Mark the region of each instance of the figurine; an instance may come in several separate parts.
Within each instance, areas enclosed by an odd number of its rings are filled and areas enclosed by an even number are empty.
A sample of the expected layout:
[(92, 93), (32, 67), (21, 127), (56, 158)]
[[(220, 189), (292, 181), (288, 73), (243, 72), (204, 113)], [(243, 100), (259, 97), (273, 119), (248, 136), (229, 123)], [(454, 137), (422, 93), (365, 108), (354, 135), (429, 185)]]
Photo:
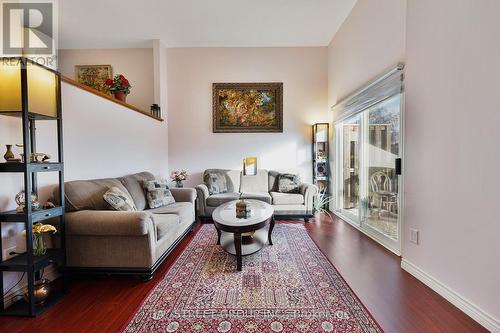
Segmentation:
[(50, 201), (47, 201), (43, 206), (44, 209), (51, 209), (56, 207), (56, 205)]
[[(31, 153), (30, 158), (30, 162), (35, 163), (44, 163), (48, 161), (51, 157), (49, 154), (43, 153)], [(24, 154), (20, 154), (22, 158), (23, 163), (24, 161)]]
[[(51, 157), (50, 155), (46, 153), (40, 152), (39, 153), (35, 152), (30, 154), (30, 162), (37, 163), (43, 163), (48, 161)], [(16, 144), (16, 146), (20, 148), (24, 148), (24, 145), (22, 144)], [(21, 158), (21, 159), (24, 163), (24, 154), (20, 154)]]
[(38, 163), (42, 163), (47, 161), (52, 157), (48, 154), (44, 153), (32, 153), (30, 157), (30, 161), (33, 162)]
[[(17, 212), (24, 212), (25, 210), (25, 193), (26, 192), (22, 191), (16, 195), (15, 200), (15, 202), (19, 205), (16, 209)], [(31, 198), (32, 208), (33, 211), (39, 210), (41, 205), (38, 201), (38, 198), (36, 194), (31, 194)]]

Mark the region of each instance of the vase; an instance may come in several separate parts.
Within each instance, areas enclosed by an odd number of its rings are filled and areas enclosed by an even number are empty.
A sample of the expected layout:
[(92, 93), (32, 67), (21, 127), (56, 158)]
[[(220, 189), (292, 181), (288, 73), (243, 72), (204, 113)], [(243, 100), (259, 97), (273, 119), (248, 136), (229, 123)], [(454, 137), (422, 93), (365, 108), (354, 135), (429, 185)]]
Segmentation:
[(15, 158), (15, 156), (13, 152), (12, 151), (12, 145), (6, 145), (7, 150), (5, 154), (4, 153), (4, 158), (7, 162), (8, 161)]
[(126, 98), (127, 94), (124, 91), (118, 90), (112, 92), (114, 96), (116, 100), (117, 99), (123, 102), (126, 102)]
[(182, 181), (178, 180), (177, 182), (176, 180), (176, 186), (175, 184), (176, 188), (183, 188), (183, 184)]
[(33, 254), (36, 256), (44, 256), (47, 250), (46, 245), (44, 241), (41, 233), (34, 233), (33, 236)]

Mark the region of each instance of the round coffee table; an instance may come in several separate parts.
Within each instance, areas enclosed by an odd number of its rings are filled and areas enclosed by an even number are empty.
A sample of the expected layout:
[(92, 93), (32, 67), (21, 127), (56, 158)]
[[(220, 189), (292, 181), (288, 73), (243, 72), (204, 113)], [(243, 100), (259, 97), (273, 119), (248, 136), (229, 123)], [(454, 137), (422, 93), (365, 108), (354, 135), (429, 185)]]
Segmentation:
[[(242, 256), (251, 254), (256, 252), (263, 248), (267, 241), (272, 245), (272, 239), (271, 237), (275, 222), (273, 216), (274, 210), (271, 205), (261, 201), (255, 200), (244, 200), (249, 205), (252, 212), (250, 218), (236, 218), (236, 206), (237, 199), (223, 204), (218, 207), (213, 211), (212, 216), (213, 221), (218, 234), (218, 243), (229, 253), (237, 256), (237, 270), (242, 271)], [(269, 223), (269, 231), (264, 229)]]

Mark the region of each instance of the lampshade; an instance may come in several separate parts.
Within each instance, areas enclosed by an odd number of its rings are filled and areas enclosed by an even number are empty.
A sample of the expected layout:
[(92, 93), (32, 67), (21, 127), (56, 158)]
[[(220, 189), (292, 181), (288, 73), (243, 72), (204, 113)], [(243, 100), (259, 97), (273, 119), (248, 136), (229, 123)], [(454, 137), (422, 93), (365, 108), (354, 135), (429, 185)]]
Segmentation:
[(329, 125), (326, 123), (319, 123), (314, 125), (315, 135), (315, 141), (318, 142), (327, 142), (328, 140), (328, 135)]
[(57, 106), (56, 89), (57, 81), (55, 73), (42, 67), (35, 65), (30, 65), (27, 70), (28, 86), (28, 112), (51, 117), (57, 117)]
[(57, 117), (57, 88), (58, 80), (57, 73), (24, 59), (5, 59), (0, 59), (0, 113), (5, 114), (20, 115), (22, 111), (22, 86), (21, 69), (26, 63), (27, 97), (27, 109), (31, 117), (35, 117), (39, 116), (53, 118)]
[(11, 64), (10, 62), (6, 62), (0, 61), (0, 112), (9, 112), (13, 111), (17, 112), (21, 111), (22, 107), (21, 100), (21, 77), (20, 64)]

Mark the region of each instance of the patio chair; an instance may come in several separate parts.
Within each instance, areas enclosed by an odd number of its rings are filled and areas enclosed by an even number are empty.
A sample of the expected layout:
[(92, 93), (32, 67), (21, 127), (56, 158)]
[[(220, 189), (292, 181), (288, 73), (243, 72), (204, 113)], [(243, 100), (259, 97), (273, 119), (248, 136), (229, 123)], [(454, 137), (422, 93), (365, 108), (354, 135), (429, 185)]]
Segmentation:
[(381, 210), (385, 210), (390, 214), (392, 211), (393, 207), (397, 207), (397, 192), (394, 192), (392, 188), (392, 182), (389, 176), (385, 172), (381, 171), (377, 171), (371, 175), (370, 180), (370, 184), (372, 195), (372, 200), (371, 205), (377, 207), (378, 217), (379, 220), (381, 215)]

